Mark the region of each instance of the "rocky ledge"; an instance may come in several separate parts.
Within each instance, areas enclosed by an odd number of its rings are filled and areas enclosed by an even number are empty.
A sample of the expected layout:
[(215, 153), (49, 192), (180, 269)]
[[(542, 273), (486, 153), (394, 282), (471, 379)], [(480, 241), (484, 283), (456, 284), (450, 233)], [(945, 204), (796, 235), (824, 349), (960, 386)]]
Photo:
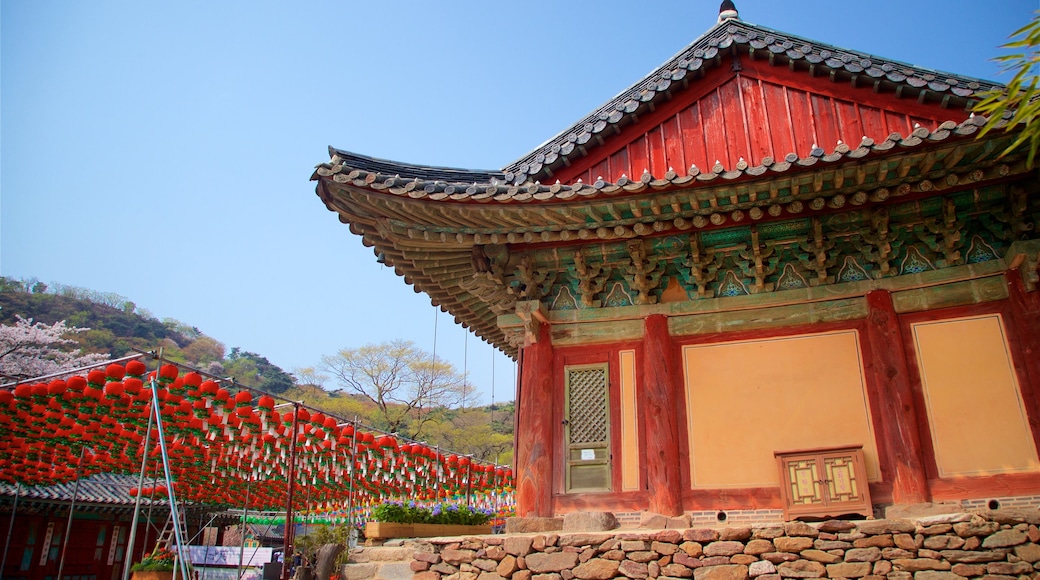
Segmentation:
[(950, 514), (923, 518), (856, 521), (834, 520), (817, 523), (789, 522), (781, 526), (648, 530), (621, 530), (593, 533), (554, 533), (433, 539), (425, 549), (413, 553), (413, 580), (606, 580), (612, 578), (722, 580), (779, 580), (783, 578), (861, 578), (868, 580), (958, 580), (964, 578), (1006, 580), (1037, 577), (1040, 566), (1040, 511), (996, 511), (968, 514)]

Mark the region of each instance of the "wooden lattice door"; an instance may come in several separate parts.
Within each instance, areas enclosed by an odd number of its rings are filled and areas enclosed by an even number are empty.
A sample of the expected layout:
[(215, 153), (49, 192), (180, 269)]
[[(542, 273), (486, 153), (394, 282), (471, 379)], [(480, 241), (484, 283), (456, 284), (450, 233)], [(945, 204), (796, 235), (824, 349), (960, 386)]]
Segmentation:
[(593, 366), (568, 367), (566, 371), (566, 403), (565, 436), (567, 463), (566, 468), (566, 492), (611, 491), (610, 462), (608, 379), (608, 369), (606, 365)]

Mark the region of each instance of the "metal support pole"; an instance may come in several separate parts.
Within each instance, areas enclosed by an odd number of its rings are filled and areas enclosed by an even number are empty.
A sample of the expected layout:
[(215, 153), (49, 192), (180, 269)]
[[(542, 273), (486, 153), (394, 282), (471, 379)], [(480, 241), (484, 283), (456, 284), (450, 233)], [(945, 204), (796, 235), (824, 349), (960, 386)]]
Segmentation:
[(81, 446), (80, 453), (77, 465), (76, 478), (72, 499), (70, 506), (66, 529), (65, 530), (61, 554), (57, 576), (57, 580), (61, 580), (64, 566), (68, 543), (71, 533), (71, 529), (74, 511), (77, 498), (83, 460), (86, 446)]
[[(175, 539), (177, 544), (177, 558), (174, 566), (179, 568), (183, 578), (187, 580), (187, 572), (188, 568), (184, 552), (184, 546), (180, 526), (180, 515), (178, 511), (174, 486), (171, 475), (171, 469), (167, 447), (165, 439), (163, 422), (161, 416), (158, 394), (158, 384), (157, 379), (153, 377), (151, 381), (152, 398), (161, 453), (163, 462), (165, 478)], [(156, 372), (157, 376), (161, 365), (161, 357), (159, 367)]]
[(144, 480), (147, 468), (148, 456), (148, 450), (151, 444), (150, 439), (151, 431), (153, 423), (153, 416), (154, 410), (149, 402), (148, 422), (142, 449), (142, 459), (138, 482), (138, 492), (136, 496), (134, 510), (129, 535), (128, 544), (125, 551), (122, 580), (128, 580), (130, 576), (130, 569), (132, 565), (132, 555), (136, 537), (141, 501)]
[(288, 489), (287, 494), (286, 517), (284, 533), (283, 552), (282, 580), (289, 580), (289, 571), (293, 556), (292, 552), (294, 527), (293, 522), (293, 498), (295, 482), (296, 464), (296, 445), (300, 405), (294, 402), (294, 408), (290, 444), (290, 458), (287, 482)]
[(240, 552), (236, 577), (241, 579), (242, 575), (243, 560), (245, 543), (246, 529), (246, 522), (249, 506), (249, 500), (251, 484), (251, 477), (247, 482), (247, 483), (244, 507), (242, 518), (241, 529)]
[(2, 561), (0, 561), (0, 577), (3, 577), (3, 572), (6, 566), (7, 556), (12, 535), (15, 520), (17, 513), (18, 503), (20, 496), (20, 482), (16, 482), (15, 496), (14, 503), (5, 544)]

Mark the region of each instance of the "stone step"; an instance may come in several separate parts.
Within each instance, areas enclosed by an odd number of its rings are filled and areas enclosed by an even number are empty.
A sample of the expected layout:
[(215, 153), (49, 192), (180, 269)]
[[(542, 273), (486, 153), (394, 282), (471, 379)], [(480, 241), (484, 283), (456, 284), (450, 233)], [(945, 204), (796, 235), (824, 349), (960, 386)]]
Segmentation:
[(434, 553), (434, 548), (429, 542), (412, 540), (391, 540), (380, 546), (360, 546), (352, 550), (342, 576), (344, 580), (411, 580), (414, 573), (412, 565), (415, 560), (414, 556), (415, 552)]

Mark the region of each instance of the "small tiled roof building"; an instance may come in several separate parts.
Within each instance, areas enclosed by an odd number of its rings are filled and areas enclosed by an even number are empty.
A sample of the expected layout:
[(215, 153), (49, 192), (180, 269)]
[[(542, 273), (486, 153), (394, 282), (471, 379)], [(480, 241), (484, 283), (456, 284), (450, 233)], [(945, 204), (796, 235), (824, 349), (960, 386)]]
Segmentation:
[(498, 170), (482, 171), (401, 164), (334, 149), (313, 175), (321, 201), (408, 283), (470, 330), (518, 360), (516, 460), (518, 516), (553, 516), (579, 510), (726, 517), (722, 512), (761, 519), (809, 513), (837, 515), (859, 498), (876, 507), (937, 502), (1036, 501), (1040, 495), (1040, 292), (1036, 291), (1040, 212), (1037, 176), (1019, 152), (1002, 155), (1016, 133), (1000, 130), (977, 137), (984, 120), (969, 113), (981, 94), (999, 85), (823, 44), (745, 22), (727, 1), (716, 26), (637, 83), (519, 160)]

